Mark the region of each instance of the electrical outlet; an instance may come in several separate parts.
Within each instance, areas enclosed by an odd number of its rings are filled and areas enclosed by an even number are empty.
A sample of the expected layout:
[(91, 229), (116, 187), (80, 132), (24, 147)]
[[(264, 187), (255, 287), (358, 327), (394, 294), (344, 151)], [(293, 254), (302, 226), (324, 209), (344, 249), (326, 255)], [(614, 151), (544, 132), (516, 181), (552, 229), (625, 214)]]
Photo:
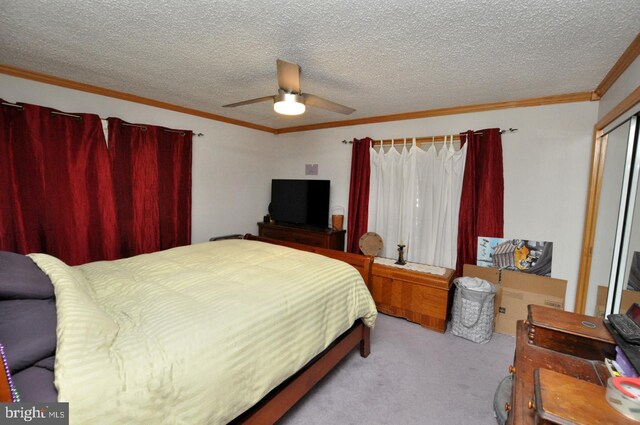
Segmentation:
[(305, 175), (318, 175), (318, 164), (306, 164), (305, 167)]

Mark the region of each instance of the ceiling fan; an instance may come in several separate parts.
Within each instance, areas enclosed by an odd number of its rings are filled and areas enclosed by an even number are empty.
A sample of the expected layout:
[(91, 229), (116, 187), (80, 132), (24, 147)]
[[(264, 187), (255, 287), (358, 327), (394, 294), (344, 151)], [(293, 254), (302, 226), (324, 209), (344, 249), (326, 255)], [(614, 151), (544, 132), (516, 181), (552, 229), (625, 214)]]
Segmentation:
[(277, 76), (279, 88), (278, 94), (271, 96), (267, 96), (225, 105), (222, 107), (235, 107), (264, 101), (273, 100), (274, 104), (274, 110), (278, 113), (286, 115), (299, 115), (305, 112), (305, 105), (316, 107), (347, 115), (353, 113), (355, 109), (342, 105), (308, 93), (302, 93), (300, 89), (300, 76), (301, 70), (300, 65), (277, 59)]

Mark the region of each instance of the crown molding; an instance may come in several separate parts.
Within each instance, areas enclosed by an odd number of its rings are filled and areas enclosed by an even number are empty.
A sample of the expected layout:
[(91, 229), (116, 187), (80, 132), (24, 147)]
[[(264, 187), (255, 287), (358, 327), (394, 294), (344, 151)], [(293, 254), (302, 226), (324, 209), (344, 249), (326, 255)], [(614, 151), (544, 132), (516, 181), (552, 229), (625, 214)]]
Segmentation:
[(0, 64), (0, 73), (53, 85), (114, 98), (160, 108), (244, 127), (275, 134), (280, 134), (358, 125), (424, 118), (448, 115), (488, 111), (501, 109), (536, 106), (564, 103), (591, 101), (600, 98), (593, 92), (582, 92), (516, 100), (468, 105), (450, 107), (354, 119), (288, 127), (277, 129), (194, 109), (97, 86), (65, 79), (36, 72)]
[(207, 112), (139, 96), (93, 85), (69, 80), (32, 71), (13, 67), (0, 64), (0, 73), (44, 83), (90, 93), (137, 103), (186, 114), (240, 126), (275, 134), (276, 130), (272, 128)]
[(594, 92), (599, 98), (603, 96), (615, 82), (627, 69), (635, 60), (640, 54), (640, 33), (639, 33), (614, 65), (607, 74), (602, 81), (594, 91)]
[(498, 102), (468, 105), (434, 109), (356, 119), (330, 122), (299, 126), (276, 129), (276, 134), (306, 131), (348, 126), (405, 120), (425, 118), (439, 116), (479, 112), (511, 108), (537, 106), (553, 104), (592, 101), (593, 97), (593, 92), (580, 92), (574, 93), (550, 96)]

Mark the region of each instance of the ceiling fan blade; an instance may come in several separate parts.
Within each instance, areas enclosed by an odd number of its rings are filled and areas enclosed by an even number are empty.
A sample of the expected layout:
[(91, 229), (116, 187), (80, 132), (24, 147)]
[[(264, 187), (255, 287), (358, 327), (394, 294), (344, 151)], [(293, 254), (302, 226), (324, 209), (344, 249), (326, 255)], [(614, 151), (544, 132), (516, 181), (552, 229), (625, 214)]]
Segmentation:
[(289, 93), (300, 93), (300, 75), (301, 69), (299, 65), (281, 60), (277, 58), (277, 75), (279, 87), (282, 90)]
[(331, 111), (347, 115), (354, 113), (355, 109), (336, 103), (308, 93), (303, 93), (302, 95), (305, 99), (306, 105), (317, 107)]
[(224, 105), (222, 106), (225, 107), (234, 107), (261, 102), (274, 99), (274, 96), (264, 96), (266, 97), (262, 97), (243, 101), (235, 103)]

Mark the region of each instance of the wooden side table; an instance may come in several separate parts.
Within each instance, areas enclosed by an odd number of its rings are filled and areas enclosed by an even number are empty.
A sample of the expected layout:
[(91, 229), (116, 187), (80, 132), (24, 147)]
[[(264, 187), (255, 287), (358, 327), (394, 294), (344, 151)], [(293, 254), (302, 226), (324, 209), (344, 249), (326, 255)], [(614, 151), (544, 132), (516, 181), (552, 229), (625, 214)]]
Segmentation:
[(446, 269), (445, 275), (439, 275), (392, 266), (380, 264), (374, 261), (370, 289), (378, 310), (383, 313), (399, 317), (403, 317), (424, 327), (444, 333), (446, 329), (446, 323), (452, 304), (454, 288), (452, 284), (454, 270)]

